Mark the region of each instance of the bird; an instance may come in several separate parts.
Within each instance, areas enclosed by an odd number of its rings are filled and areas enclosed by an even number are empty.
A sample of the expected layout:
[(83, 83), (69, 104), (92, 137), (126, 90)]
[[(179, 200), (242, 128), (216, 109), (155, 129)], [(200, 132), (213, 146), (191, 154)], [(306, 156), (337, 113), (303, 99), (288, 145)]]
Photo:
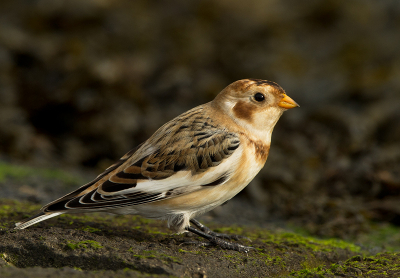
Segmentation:
[(219, 246), (224, 249), (248, 252), (252, 247), (226, 240), (235, 236), (216, 233), (194, 218), (217, 207), (231, 199), (248, 185), (264, 166), (269, 153), (273, 129), (283, 112), (299, 106), (276, 82), (258, 79), (242, 79), (232, 83), (225, 88), (211, 101), (187, 111), (161, 126), (149, 139), (127, 153), (93, 180), (70, 193), (42, 207), (38, 214), (15, 224), (15, 230), (20, 230), (47, 219), (66, 213), (99, 212), (109, 212), (117, 214), (131, 214), (167, 221), (169, 227), (177, 233), (191, 232), (208, 240), (207, 244)]

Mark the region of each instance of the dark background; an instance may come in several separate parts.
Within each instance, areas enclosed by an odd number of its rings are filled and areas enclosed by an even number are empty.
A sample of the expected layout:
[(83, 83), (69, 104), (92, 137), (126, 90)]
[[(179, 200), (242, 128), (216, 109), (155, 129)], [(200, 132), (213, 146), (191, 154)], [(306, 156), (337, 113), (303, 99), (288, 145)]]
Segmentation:
[(213, 99), (216, 94), (231, 82), (245, 78), (267, 79), (279, 83), (301, 107), (284, 113), (273, 134), (273, 144), (266, 166), (255, 180), (241, 195), (267, 213), (269, 219), (293, 219), (313, 234), (346, 237), (368, 230), (370, 221), (389, 222), (400, 226), (400, 2), (396, 0), (377, 1), (369, 0), (336, 1), (250, 0), (195, 1), (103, 0), (1, 0), (0, 5), (0, 159), (17, 163), (25, 163), (37, 166), (63, 168), (73, 167), (100, 172), (130, 149), (145, 140), (162, 124), (188, 109)]

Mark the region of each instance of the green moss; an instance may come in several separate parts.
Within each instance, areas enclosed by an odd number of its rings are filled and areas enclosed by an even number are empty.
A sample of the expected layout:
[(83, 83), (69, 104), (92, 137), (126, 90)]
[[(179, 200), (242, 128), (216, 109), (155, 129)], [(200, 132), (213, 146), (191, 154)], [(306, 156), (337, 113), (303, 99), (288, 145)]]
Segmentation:
[(86, 248), (98, 249), (105, 248), (98, 243), (98, 242), (91, 240), (87, 240), (85, 241), (77, 242), (69, 241), (66, 245), (67, 248), (72, 250), (81, 249), (88, 249)]
[(164, 261), (178, 263), (182, 263), (182, 260), (180, 258), (173, 256), (172, 256), (165, 254), (161, 253), (160, 255), (162, 256), (160, 258)]
[(282, 268), (286, 266), (286, 264), (284, 260), (280, 257), (278, 256), (274, 256), (276, 257), (271, 257), (267, 258), (265, 262), (266, 262), (267, 265), (271, 265), (272, 264), (281, 266)]
[(25, 166), (8, 164), (0, 161), (0, 182), (4, 182), (7, 178), (11, 178), (20, 180), (24, 180), (30, 177), (40, 176), (46, 179), (60, 180), (62, 182), (68, 184), (83, 184), (84, 182), (82, 179), (61, 170), (55, 169), (36, 168)]
[(169, 236), (170, 234), (171, 233), (161, 232), (159, 228), (148, 227), (148, 228), (142, 230), (145, 232), (151, 234), (160, 235)]
[(376, 246), (381, 247), (387, 251), (396, 252), (400, 251), (400, 227), (385, 223), (386, 224), (378, 223), (372, 223), (369, 232), (358, 236), (357, 238), (357, 242), (363, 245), (370, 246)]
[[(151, 224), (157, 222), (156, 220), (155, 220), (144, 218), (140, 216), (134, 215), (135, 216), (131, 216), (133, 221), (136, 222), (141, 223), (139, 224), (146, 225)], [(120, 215), (119, 217), (121, 217)]]
[(0, 204), (1, 202), (0, 209), (0, 217), (10, 217), (18, 215), (22, 213), (24, 214), (28, 214), (37, 212), (40, 208), (40, 205), (36, 205), (28, 202), (21, 202), (13, 200), (10, 200), (0, 199)]
[[(113, 225), (116, 226), (123, 225), (123, 222), (121, 225), (120, 221), (114, 221), (114, 216), (106, 214), (98, 213), (87, 213), (85, 214), (63, 214), (57, 217), (56, 219), (63, 224), (69, 225), (80, 225), (79, 229), (89, 232), (94, 232), (101, 231), (101, 229), (95, 228), (88, 225), (86, 223), (107, 224), (112, 220)], [(125, 217), (127, 218), (125, 222), (128, 223), (129, 221), (129, 217)]]
[(327, 252), (331, 251), (335, 248), (345, 249), (349, 250), (353, 252), (360, 252), (360, 247), (354, 244), (346, 242), (342, 240), (336, 239), (318, 239), (311, 237), (302, 236), (298, 234), (287, 232), (280, 233), (264, 233), (261, 235), (256, 236), (261, 239), (264, 243), (269, 244), (274, 244), (293, 247), (304, 247), (310, 250), (315, 251), (323, 251)]
[(36, 213), (40, 209), (40, 205), (34, 205), (28, 202), (21, 202), (13, 200), (0, 199), (0, 229), (6, 230), (10, 228), (14, 227), (15, 223), (18, 222), (16, 219), (21, 220), (25, 218), (29, 217)]
[[(276, 248), (278, 249), (282, 248), (282, 252), (288, 247), (304, 247), (312, 251), (321, 251), (328, 252), (332, 251), (337, 248), (344, 249), (348, 250), (355, 253), (360, 252), (361, 248), (353, 243), (346, 242), (342, 240), (336, 239), (318, 239), (314, 237), (301, 235), (301, 234), (284, 231), (280, 230), (273, 232), (268, 231), (260, 229), (256, 229), (251, 231), (246, 231), (241, 227), (234, 226), (232, 227), (226, 227), (214, 229), (214, 231), (223, 233), (240, 235), (244, 235), (249, 237), (250, 239), (255, 240), (259, 239), (260, 240), (267, 244), (272, 244), (277, 245)], [(258, 251), (262, 251), (262, 249), (258, 249)]]
[[(102, 223), (108, 226), (108, 224), (112, 219), (113, 226), (123, 226), (127, 225), (131, 229), (142, 229), (147, 228), (149, 233), (161, 233), (159, 229), (148, 225), (160, 225), (161, 222), (147, 219), (139, 216), (121, 215), (115, 215), (100, 213), (88, 213), (86, 214), (63, 214), (58, 217), (70, 225), (76, 224), (78, 222), (82, 223), (91, 222)], [(101, 229), (91, 227), (87, 225), (81, 228), (82, 229), (89, 232), (94, 232), (101, 231)]]
[(357, 277), (400, 277), (400, 253), (382, 253), (375, 256), (362, 256), (358, 255), (350, 258), (343, 263), (333, 264), (328, 267), (320, 267), (309, 269), (303, 269), (303, 270), (290, 273), (290, 277), (306, 278), (323, 277), (342, 277), (346, 276)]
[(81, 229), (84, 231), (89, 232), (91, 233), (96, 232), (98, 232), (102, 230), (100, 229), (88, 226)]
[(243, 234), (243, 228), (241, 227), (236, 226), (233, 226), (229, 227), (221, 227), (214, 229), (215, 232), (222, 233), (230, 234), (235, 235), (239, 235)]
[(180, 263), (183, 261), (179, 258), (174, 256), (168, 255), (164, 253), (153, 250), (146, 250), (141, 252), (141, 254), (136, 254), (134, 250), (133, 251), (132, 247), (127, 251), (130, 252), (135, 253), (133, 256), (134, 257), (140, 259), (158, 259), (162, 261), (178, 263)]
[(183, 253), (188, 253), (197, 254), (201, 254), (204, 252), (198, 251), (191, 251), (180, 249), (178, 249), (178, 252)]

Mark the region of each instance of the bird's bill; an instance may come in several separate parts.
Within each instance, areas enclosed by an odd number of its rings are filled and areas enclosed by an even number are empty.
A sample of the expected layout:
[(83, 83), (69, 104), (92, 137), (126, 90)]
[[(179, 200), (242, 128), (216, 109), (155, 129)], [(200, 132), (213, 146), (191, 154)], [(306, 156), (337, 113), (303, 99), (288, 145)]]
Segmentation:
[(278, 104), (281, 107), (287, 109), (295, 108), (296, 107), (300, 107), (294, 100), (285, 94), (284, 96)]

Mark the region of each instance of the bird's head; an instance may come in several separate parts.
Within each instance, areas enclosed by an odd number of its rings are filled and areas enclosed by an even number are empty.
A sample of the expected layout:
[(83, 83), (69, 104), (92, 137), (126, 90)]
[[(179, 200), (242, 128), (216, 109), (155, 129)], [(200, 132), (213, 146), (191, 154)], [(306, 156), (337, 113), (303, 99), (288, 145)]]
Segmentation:
[(287, 95), (280, 85), (274, 82), (257, 79), (243, 79), (230, 84), (222, 91), (221, 91), (213, 101), (212, 104), (216, 109), (221, 109), (224, 113), (229, 115), (235, 122), (246, 129), (259, 135), (259, 137), (264, 137), (269, 134), (269, 138), (276, 123), (284, 111), (293, 108), (300, 106)]

